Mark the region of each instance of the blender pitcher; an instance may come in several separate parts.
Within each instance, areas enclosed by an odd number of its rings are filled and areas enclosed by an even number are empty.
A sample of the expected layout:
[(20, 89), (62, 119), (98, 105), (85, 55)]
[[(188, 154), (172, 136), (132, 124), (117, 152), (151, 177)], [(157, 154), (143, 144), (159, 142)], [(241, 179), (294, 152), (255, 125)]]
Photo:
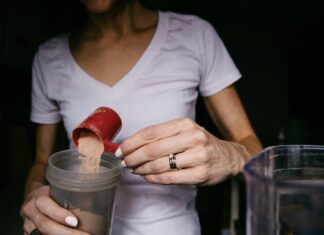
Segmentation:
[(244, 173), (247, 184), (247, 235), (324, 235), (324, 146), (314, 145), (281, 145), (266, 148), (247, 164), (244, 169)]

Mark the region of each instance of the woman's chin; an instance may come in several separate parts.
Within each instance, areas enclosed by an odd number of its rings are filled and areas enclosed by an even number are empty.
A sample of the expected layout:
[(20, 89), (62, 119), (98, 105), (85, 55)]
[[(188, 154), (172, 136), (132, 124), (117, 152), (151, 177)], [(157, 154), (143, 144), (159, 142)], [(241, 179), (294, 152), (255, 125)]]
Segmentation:
[(88, 11), (92, 13), (97, 14), (103, 13), (109, 11), (115, 1), (113, 0), (81, 0), (81, 2)]

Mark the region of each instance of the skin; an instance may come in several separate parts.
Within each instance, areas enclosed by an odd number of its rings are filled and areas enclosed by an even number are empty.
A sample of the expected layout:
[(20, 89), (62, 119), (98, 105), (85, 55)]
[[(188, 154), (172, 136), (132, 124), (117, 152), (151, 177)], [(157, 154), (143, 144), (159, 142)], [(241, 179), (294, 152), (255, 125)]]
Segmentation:
[[(205, 99), (207, 108), (216, 125), (227, 140), (222, 140), (214, 136), (190, 119), (178, 119), (145, 128), (141, 130), (120, 144), (120, 148), (123, 155), (125, 165), (135, 173), (142, 175), (148, 182), (164, 184), (185, 184), (212, 185), (240, 172), (245, 162), (262, 149), (261, 145), (250, 124), (233, 85)], [(75, 60), (89, 75), (108, 86), (113, 86), (132, 68), (149, 44), (155, 32), (157, 23), (157, 13), (144, 8), (136, 1), (129, 1), (125, 5), (123, 0), (116, 5), (114, 0), (80, 0), (89, 13), (89, 19), (85, 27), (73, 33), (70, 39), (70, 49)], [(53, 149), (57, 125), (40, 125), (37, 127), (36, 154), (35, 163), (31, 169), (26, 184), (25, 199), (21, 209), (21, 215), (24, 221), (24, 235), (29, 234), (35, 227), (44, 234), (51, 235), (82, 235), (89, 234), (70, 227), (65, 221), (66, 216), (74, 216), (71, 212), (58, 206), (49, 196), (49, 188), (45, 179), (45, 172), (48, 159)], [(170, 171), (168, 157), (169, 153), (177, 153), (177, 166), (182, 170)]]
[[(72, 33), (70, 40), (70, 49), (75, 60), (89, 75), (109, 86), (112, 86), (120, 80), (134, 65), (147, 47), (155, 32), (157, 21), (157, 12), (150, 11), (143, 7), (136, 1), (130, 0), (125, 5), (124, 0), (94, 0), (88, 1), (80, 0), (87, 10), (89, 17), (88, 21), (85, 26), (81, 29)], [(71, 212), (62, 208), (53, 201), (49, 196), (49, 190), (45, 177), (45, 173), (48, 159), (53, 149), (57, 125), (38, 125), (37, 130), (36, 151), (35, 162), (29, 173), (26, 184), (25, 197), (21, 210), (21, 215), (24, 221), (24, 234), (26, 235), (36, 228), (44, 234), (53, 235), (61, 234), (80, 235), (89, 234), (70, 227), (65, 222), (66, 216), (74, 216)], [(108, 60), (111, 66), (107, 67)]]
[(25, 198), (24, 202), (21, 208), (21, 213), (24, 223), (23, 227), (25, 235), (29, 234), (35, 227), (44, 234), (57, 234), (85, 235), (86, 233), (72, 229), (63, 221), (68, 216), (74, 216), (71, 212), (62, 208), (53, 201), (49, 196), (49, 188), (45, 180), (45, 174), (48, 158), (52, 151), (54, 144), (55, 136), (57, 128), (57, 125), (41, 125), (37, 127), (36, 140), (36, 156), (34, 165), (31, 169), (26, 183)]
[[(232, 175), (236, 175), (240, 172), (247, 161), (248, 161), (262, 149), (261, 144), (253, 130), (234, 87), (233, 85), (214, 95), (204, 99), (207, 108), (215, 124), (228, 141), (219, 139), (190, 119), (186, 118), (181, 118), (142, 129), (124, 141), (120, 146), (126, 167), (130, 168), (132, 173), (142, 175), (148, 182), (160, 184), (185, 184), (212, 185), (220, 182)], [(178, 171), (170, 171), (169, 160), (169, 153), (176, 153)]]

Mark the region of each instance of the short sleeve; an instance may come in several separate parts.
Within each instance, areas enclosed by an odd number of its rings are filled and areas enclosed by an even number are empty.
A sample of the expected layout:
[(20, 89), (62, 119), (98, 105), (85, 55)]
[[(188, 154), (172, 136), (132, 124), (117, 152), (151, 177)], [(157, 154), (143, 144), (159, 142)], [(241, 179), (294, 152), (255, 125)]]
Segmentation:
[(210, 96), (225, 88), (233, 83), (239, 79), (241, 75), (238, 69), (234, 63), (223, 42), (214, 28), (211, 24), (204, 20), (202, 20), (201, 25), (198, 30), (202, 33), (199, 42), (200, 54), (201, 60), (201, 81), (199, 89), (202, 96)]
[(39, 50), (35, 56), (33, 61), (32, 72), (32, 83), (31, 106), (31, 113), (30, 118), (32, 122), (43, 124), (53, 124), (58, 122), (62, 119), (59, 113), (58, 107), (55, 101), (50, 99), (48, 95), (48, 85), (46, 81), (45, 72), (45, 66), (44, 61), (47, 61), (41, 59), (41, 54)]

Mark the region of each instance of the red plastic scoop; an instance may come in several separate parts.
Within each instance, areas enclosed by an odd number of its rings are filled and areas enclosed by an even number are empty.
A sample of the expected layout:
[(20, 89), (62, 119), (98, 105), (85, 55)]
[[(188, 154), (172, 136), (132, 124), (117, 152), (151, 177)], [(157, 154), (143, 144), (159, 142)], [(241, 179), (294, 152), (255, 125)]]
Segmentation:
[(114, 153), (118, 147), (118, 144), (110, 142), (113, 138), (119, 131), (122, 125), (121, 119), (117, 112), (110, 108), (106, 107), (99, 107), (75, 128), (72, 133), (72, 140), (75, 146), (78, 146), (78, 140), (80, 136), (80, 133), (85, 132), (91, 132), (95, 134), (103, 143), (105, 152), (110, 152)]

